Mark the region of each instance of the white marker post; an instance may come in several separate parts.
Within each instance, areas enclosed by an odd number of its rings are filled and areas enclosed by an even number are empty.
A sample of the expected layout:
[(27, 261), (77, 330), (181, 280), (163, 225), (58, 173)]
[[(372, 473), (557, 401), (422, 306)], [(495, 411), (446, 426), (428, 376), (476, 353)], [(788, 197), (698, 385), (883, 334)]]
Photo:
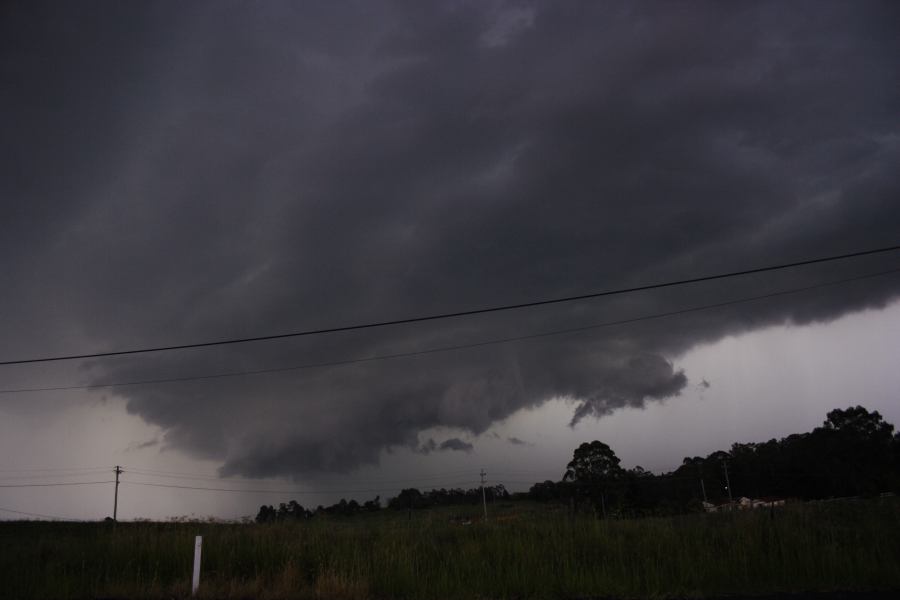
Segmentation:
[(195, 539), (195, 544), (192, 585), (192, 595), (196, 595), (199, 585), (201, 560), (202, 542), (202, 536), (197, 535)]

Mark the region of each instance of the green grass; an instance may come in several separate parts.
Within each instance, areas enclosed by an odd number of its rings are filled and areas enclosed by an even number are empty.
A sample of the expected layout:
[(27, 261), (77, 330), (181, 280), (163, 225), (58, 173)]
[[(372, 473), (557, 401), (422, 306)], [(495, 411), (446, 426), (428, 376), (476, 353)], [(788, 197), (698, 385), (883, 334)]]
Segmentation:
[(0, 571), (5, 598), (178, 598), (188, 596), (194, 534), (204, 535), (201, 598), (569, 598), (589, 596), (655, 597), (803, 591), (900, 589), (900, 504), (894, 498), (862, 502), (795, 505), (776, 511), (774, 518), (766, 511), (630, 520), (575, 518), (528, 504), (492, 507), (495, 520), (469, 525), (450, 524), (449, 517), (464, 511), (445, 509), (407, 513), (384, 512), (347, 519), (315, 519), (306, 523), (257, 524), (164, 523), (74, 524), (24, 522), (0, 524)]

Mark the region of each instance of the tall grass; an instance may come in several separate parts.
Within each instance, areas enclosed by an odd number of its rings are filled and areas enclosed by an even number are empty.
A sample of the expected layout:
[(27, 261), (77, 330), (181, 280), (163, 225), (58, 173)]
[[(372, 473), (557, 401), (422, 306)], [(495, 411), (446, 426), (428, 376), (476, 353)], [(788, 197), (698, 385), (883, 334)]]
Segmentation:
[(448, 522), (449, 512), (437, 510), (417, 513), (388, 513), (352, 518), (276, 524), (145, 523), (91, 524), (7, 523), (0, 525), (0, 571), (5, 598), (164, 598), (188, 596), (194, 534), (204, 535), (201, 598), (566, 598), (590, 596), (649, 597), (830, 590), (900, 589), (900, 503), (892, 499), (844, 504), (810, 504), (760, 511), (635, 520), (599, 520), (509, 506), (489, 522), (464, 525)]

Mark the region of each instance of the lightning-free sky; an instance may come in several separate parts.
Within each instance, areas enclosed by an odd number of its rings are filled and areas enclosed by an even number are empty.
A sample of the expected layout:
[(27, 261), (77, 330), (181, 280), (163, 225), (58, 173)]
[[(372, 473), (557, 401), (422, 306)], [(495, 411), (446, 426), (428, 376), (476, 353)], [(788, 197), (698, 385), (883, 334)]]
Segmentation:
[[(900, 244), (900, 7), (894, 2), (366, 2), (11, 2), (0, 12), (0, 360), (170, 345), (380, 321), (588, 293)], [(0, 367), (0, 484), (106, 481), (114, 464), (124, 464), (121, 517), (252, 514), (260, 504), (296, 499), (305, 505), (394, 493), (401, 487), (471, 485), (485, 466), (491, 482), (522, 490), (532, 481), (560, 477), (575, 445), (596, 438), (608, 442), (628, 466), (673, 470), (683, 457), (811, 429), (833, 408), (862, 404), (900, 422), (900, 303), (900, 252), (819, 265), (544, 307), (353, 332), (92, 360)], [(0, 508), (80, 518), (100, 518), (112, 512), (110, 484), (0, 489)], [(774, 297), (561, 335), (436, 352), (430, 350), (658, 315), (768, 294)], [(287, 489), (282, 495), (138, 486), (138, 482), (205, 487)], [(13, 390), (184, 378), (188, 381), (36, 392)], [(414, 356), (301, 369), (289, 367), (420, 352)], [(248, 371), (271, 372), (211, 379), (192, 377)]]

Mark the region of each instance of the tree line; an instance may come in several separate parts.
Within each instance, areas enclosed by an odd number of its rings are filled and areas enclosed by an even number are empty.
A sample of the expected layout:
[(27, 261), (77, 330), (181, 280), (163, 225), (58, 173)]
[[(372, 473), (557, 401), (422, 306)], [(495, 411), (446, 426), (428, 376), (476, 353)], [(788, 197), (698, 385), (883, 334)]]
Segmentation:
[[(529, 500), (563, 506), (574, 512), (590, 511), (598, 516), (637, 516), (674, 514), (703, 510), (703, 503), (721, 504), (743, 496), (764, 499), (797, 499), (806, 500), (851, 496), (870, 496), (885, 492), (900, 492), (900, 433), (877, 412), (858, 406), (830, 411), (822, 426), (808, 432), (760, 443), (734, 443), (729, 451), (716, 451), (704, 457), (686, 457), (675, 471), (657, 475), (642, 468), (624, 469), (614, 451), (605, 443), (598, 441), (580, 444), (559, 481), (536, 482), (527, 492), (510, 494), (503, 485), (487, 486), (483, 490), (487, 500)], [(479, 503), (482, 498), (482, 489), (478, 488), (422, 490), (407, 488), (386, 502), (389, 510), (408, 510)], [(256, 518), (258, 522), (311, 518), (317, 515), (349, 516), (381, 509), (380, 497), (361, 504), (343, 499), (331, 506), (307, 510), (295, 501), (274, 507), (262, 506)]]
[[(330, 506), (319, 506), (313, 510), (307, 509), (294, 500), (287, 503), (282, 503), (276, 508), (271, 505), (262, 505), (255, 519), (258, 523), (291, 520), (304, 520), (323, 515), (345, 517), (363, 513), (378, 511), (382, 508), (380, 497), (376, 495), (375, 499), (359, 504), (354, 500), (342, 500)], [(403, 489), (397, 496), (387, 500), (387, 508), (393, 510), (416, 510), (444, 506), (475, 504), (482, 502), (482, 488), (465, 489), (461, 488), (427, 490), (423, 492), (415, 488)], [(484, 486), (484, 498), (489, 502), (499, 499), (509, 499), (511, 496), (504, 485)]]
[[(477, 504), (482, 502), (482, 491), (480, 487), (467, 489), (458, 488), (448, 489), (435, 489), (422, 492), (415, 488), (404, 489), (395, 497), (389, 500), (388, 508), (395, 510), (418, 509), (446, 506)], [(502, 500), (510, 498), (510, 494), (503, 485), (484, 486), (484, 498), (488, 503), (498, 499)]]
[(346, 517), (369, 512), (373, 512), (381, 509), (380, 497), (376, 496), (373, 500), (366, 501), (361, 504), (354, 500), (341, 499), (339, 502), (327, 507), (320, 505), (314, 510), (307, 509), (294, 500), (287, 503), (280, 503), (277, 509), (271, 505), (262, 505), (256, 517), (256, 522), (260, 523), (293, 520), (307, 520), (319, 515), (326, 515)]
[(729, 451), (716, 451), (704, 457), (686, 457), (678, 468), (669, 473), (656, 475), (639, 467), (622, 469), (618, 458), (609, 446), (598, 441), (581, 444), (560, 481), (547, 481), (533, 485), (526, 496), (537, 501), (566, 503), (574, 510), (591, 510), (600, 514), (639, 515), (680, 513), (703, 509), (702, 502), (721, 504), (743, 497), (762, 499), (795, 499), (806, 500), (853, 496), (871, 496), (886, 492), (900, 492), (900, 434), (876, 412), (858, 406), (829, 412), (823, 424), (812, 431), (758, 443), (734, 443)]

